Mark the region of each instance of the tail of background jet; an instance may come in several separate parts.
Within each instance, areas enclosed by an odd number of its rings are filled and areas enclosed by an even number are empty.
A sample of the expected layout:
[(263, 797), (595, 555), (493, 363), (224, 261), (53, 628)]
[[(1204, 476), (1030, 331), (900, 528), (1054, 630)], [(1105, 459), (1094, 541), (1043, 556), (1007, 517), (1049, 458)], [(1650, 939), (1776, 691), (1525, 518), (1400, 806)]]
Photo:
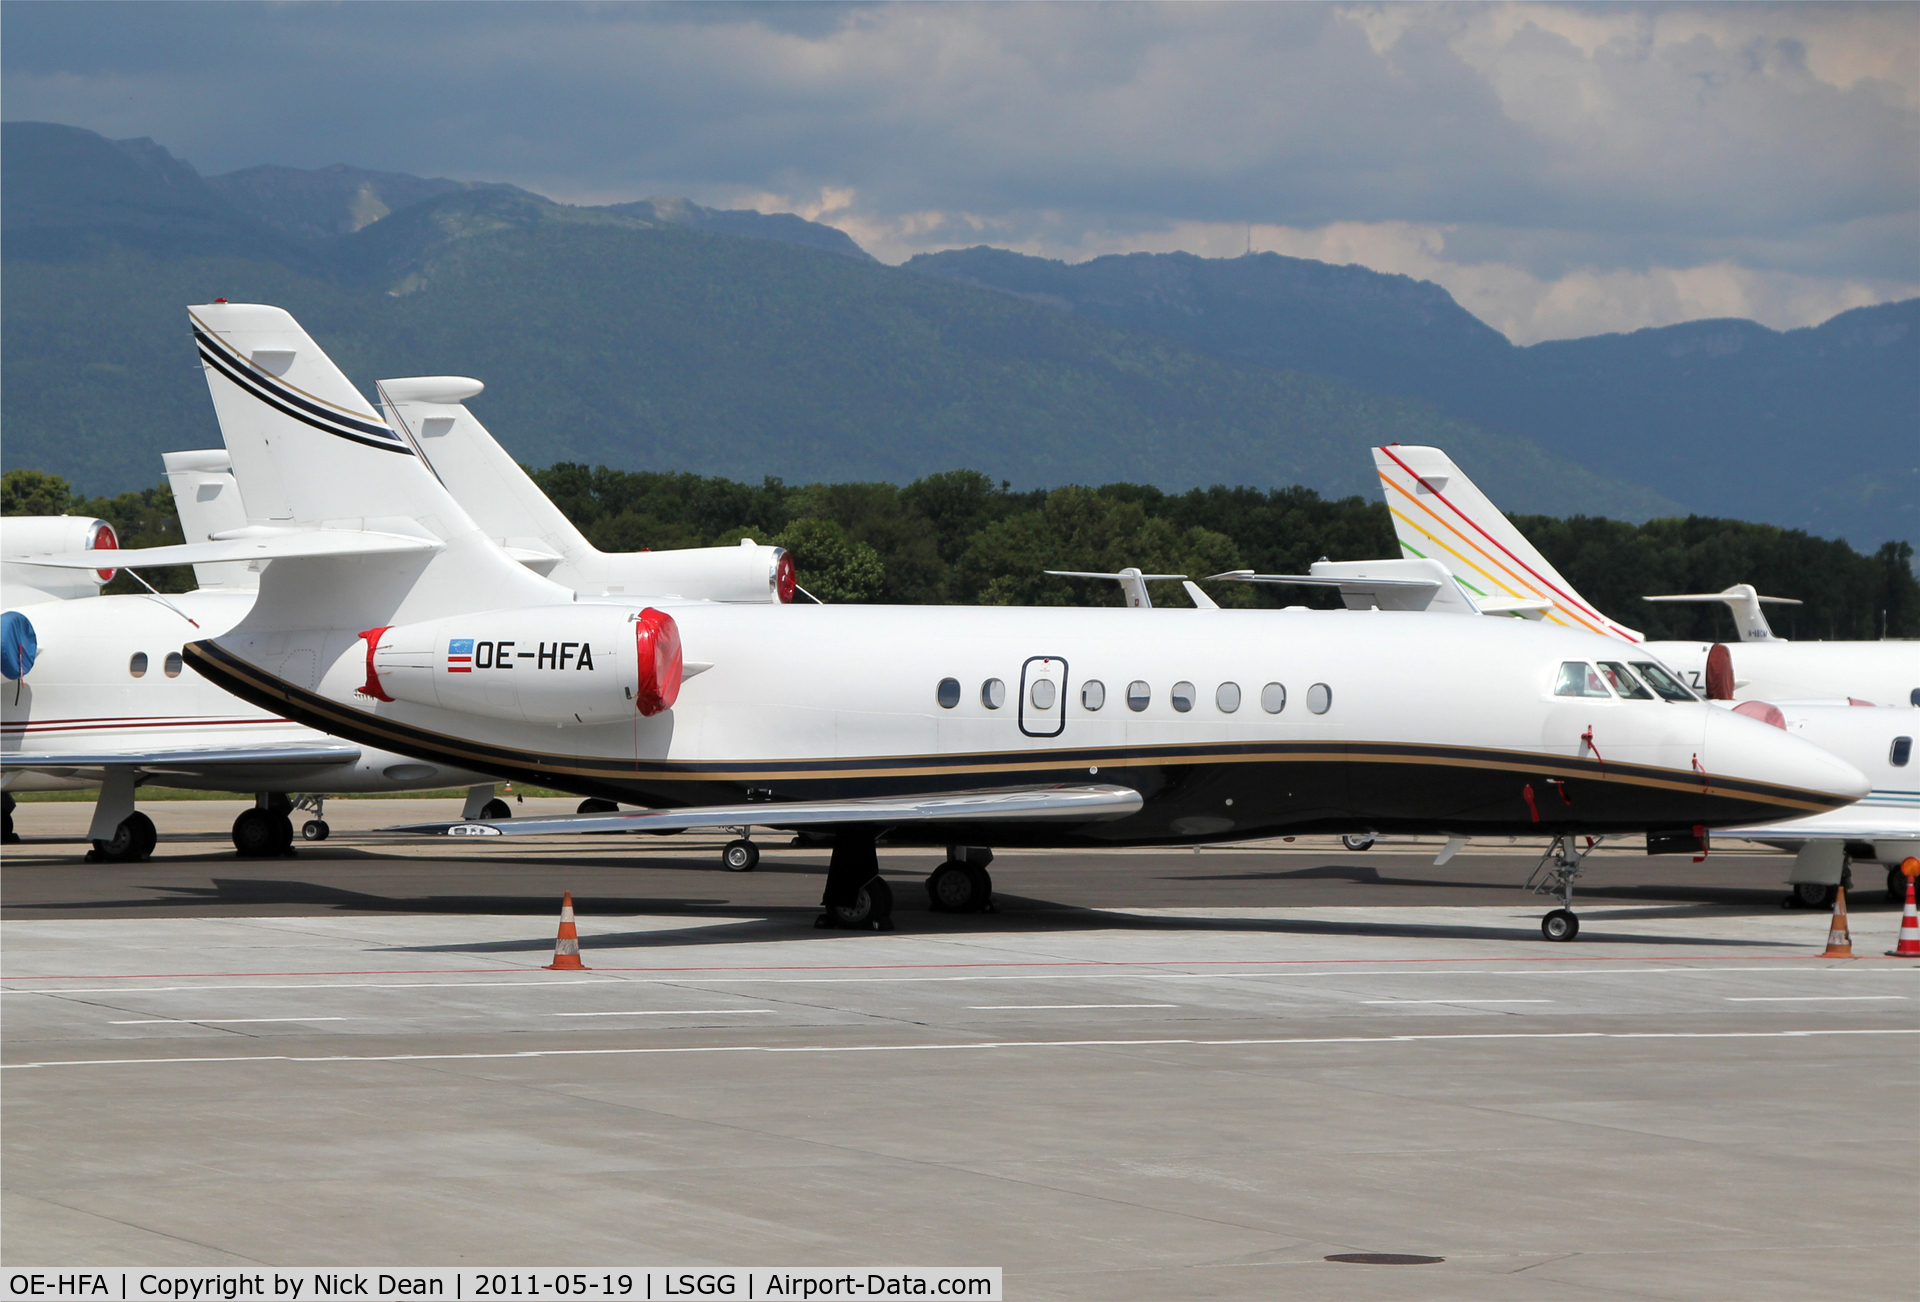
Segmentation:
[[(163, 462), (186, 544), (205, 542), (247, 525), (246, 509), (233, 473), (230, 454), (224, 448), (164, 453)], [(194, 564), (195, 580), (202, 591), (257, 592), (261, 563), (239, 561)]]
[(242, 534), (268, 538), (299, 531), (341, 530), (422, 539), (426, 550), (272, 560), (262, 576), (260, 598), (239, 630), (361, 628), (497, 607), (567, 602), (573, 596), (515, 562), (487, 539), (425, 463), (413, 442), (381, 417), (289, 313), (267, 305), (215, 303), (190, 308), (190, 322), (248, 518)]
[(1639, 632), (1607, 618), (1584, 600), (1451, 460), (1438, 448), (1394, 445), (1372, 449), (1399, 544), (1408, 557), (1433, 559), (1447, 567), (1486, 613), (1544, 600), (1553, 603), (1545, 619), (1636, 643), (1645, 640)]

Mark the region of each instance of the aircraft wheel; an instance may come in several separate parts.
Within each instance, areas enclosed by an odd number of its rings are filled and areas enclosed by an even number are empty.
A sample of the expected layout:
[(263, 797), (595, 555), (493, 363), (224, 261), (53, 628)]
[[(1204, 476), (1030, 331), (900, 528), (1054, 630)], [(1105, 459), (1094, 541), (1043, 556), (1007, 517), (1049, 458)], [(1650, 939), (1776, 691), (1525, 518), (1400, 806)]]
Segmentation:
[(1373, 833), (1353, 834), (1344, 835), (1340, 838), (1343, 846), (1349, 851), (1362, 852), (1370, 849), (1375, 843), (1376, 838)]
[(330, 828), (328, 823), (320, 819), (312, 819), (307, 821), (302, 825), (301, 832), (302, 837), (309, 841), (323, 841), (330, 835)]
[(1886, 897), (1889, 905), (1904, 906), (1906, 891), (1906, 878), (1898, 866), (1886, 868)]
[(821, 919), (822, 925), (844, 929), (888, 931), (893, 929), (892, 917), (893, 899), (890, 886), (883, 878), (876, 876), (863, 885), (850, 905), (829, 907)]
[(14, 828), (13, 813), (17, 803), (15, 797), (10, 793), (0, 793), (0, 808), (4, 811), (0, 818), (0, 843), (17, 844), (21, 841)]
[(577, 808), (578, 814), (611, 813), (618, 812), (619, 806), (617, 802), (598, 798), (589, 798), (582, 801)]
[(986, 869), (977, 865), (951, 860), (944, 863), (930, 875), (926, 882), (930, 908), (935, 912), (974, 913), (985, 911), (990, 905), (992, 886), (991, 878)]
[(487, 802), (480, 813), (479, 819), (489, 821), (497, 821), (512, 818), (512, 809), (503, 799), (495, 798)]
[(1792, 896), (1800, 907), (1813, 908), (1831, 908), (1836, 899), (1837, 887), (1811, 882), (1804, 882), (1793, 885)]
[(728, 872), (750, 872), (757, 866), (760, 856), (757, 846), (748, 839), (736, 839), (727, 843), (722, 852), (722, 864)]
[(1563, 908), (1551, 911), (1544, 916), (1541, 923), (1541, 931), (1546, 940), (1559, 942), (1569, 942), (1575, 939), (1579, 932), (1579, 922), (1577, 916), (1569, 910)]
[(118, 825), (112, 838), (93, 842), (94, 852), (88, 859), (98, 862), (134, 862), (146, 859), (157, 843), (157, 832), (150, 818), (136, 810)]
[(292, 840), (292, 827), (289, 819), (268, 809), (256, 807), (242, 811), (233, 824), (232, 839), (237, 853), (244, 858), (272, 857), (281, 853), (290, 847)]

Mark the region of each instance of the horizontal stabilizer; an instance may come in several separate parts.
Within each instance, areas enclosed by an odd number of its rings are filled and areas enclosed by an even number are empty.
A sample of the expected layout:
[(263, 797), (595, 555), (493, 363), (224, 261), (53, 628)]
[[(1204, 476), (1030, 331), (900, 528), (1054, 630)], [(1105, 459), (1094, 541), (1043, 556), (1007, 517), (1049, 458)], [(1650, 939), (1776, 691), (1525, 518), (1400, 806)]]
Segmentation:
[[(116, 566), (127, 569), (292, 558), (387, 554), (438, 550), (443, 544), (432, 538), (358, 530), (308, 529), (281, 530), (269, 527), (253, 527), (234, 531), (238, 536), (205, 542), (116, 551), (113, 558)], [(98, 552), (74, 552), (34, 559), (36, 564), (77, 569), (95, 568), (101, 563)]]
[(1773, 632), (1761, 609), (1762, 604), (1797, 605), (1804, 604), (1796, 599), (1761, 596), (1751, 584), (1736, 584), (1718, 593), (1675, 594), (1648, 596), (1642, 599), (1652, 603), (1725, 603), (1733, 615), (1740, 642), (1782, 641)]
[(362, 755), (361, 747), (346, 742), (318, 741), (312, 743), (163, 748), (92, 752), (0, 753), (0, 767), (35, 771), (113, 767), (130, 767), (156, 773), (196, 774), (211, 770), (260, 765), (331, 765), (355, 763)]
[[(1357, 579), (1332, 576), (1261, 574), (1248, 570), (1237, 570), (1209, 576), (1209, 581), (1222, 580), (1257, 583), (1339, 587), (1356, 585)], [(1423, 578), (1413, 579), (1374, 578), (1365, 580), (1365, 585), (1371, 587), (1393, 587), (1410, 589), (1433, 590), (1441, 586), (1437, 580)]]
[(1046, 570), (1042, 572), (1052, 576), (1112, 580), (1136, 579), (1154, 581), (1168, 581), (1185, 580), (1188, 576), (1181, 574), (1147, 574), (1131, 570), (1123, 572), (1087, 572)]
[(747, 804), (515, 819), (499, 822), (468, 822), (410, 825), (385, 830), (396, 832), (454, 836), (511, 836), (620, 832), (665, 832), (705, 828), (760, 826), (792, 827), (821, 825), (981, 822), (1043, 819), (1076, 822), (1104, 821), (1128, 816), (1141, 810), (1143, 800), (1138, 790), (1112, 785), (1034, 787), (877, 798)]
[(1556, 606), (1553, 601), (1542, 599), (1499, 598), (1479, 600), (1475, 603), (1484, 614), (1517, 614), (1523, 617), (1537, 619)]

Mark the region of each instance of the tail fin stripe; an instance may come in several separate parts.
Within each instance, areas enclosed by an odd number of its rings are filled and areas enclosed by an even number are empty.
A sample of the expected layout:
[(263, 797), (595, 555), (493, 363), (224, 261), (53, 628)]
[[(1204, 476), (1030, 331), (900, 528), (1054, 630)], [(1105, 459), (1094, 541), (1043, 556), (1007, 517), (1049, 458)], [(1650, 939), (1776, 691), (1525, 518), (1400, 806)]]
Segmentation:
[(380, 438), (369, 438), (347, 429), (336, 427), (290, 406), (253, 378), (237, 371), (216, 353), (202, 346), (200, 353), (203, 360), (249, 394), (284, 415), (328, 434), (380, 450), (410, 455), (412, 450), (389, 431)]
[[(1383, 477), (1383, 481), (1431, 517), (1437, 527), (1449, 531), (1468, 549), (1506, 577), (1511, 583), (1477, 563), (1467, 554), (1447, 544), (1430, 528), (1391, 508), (1390, 512), (1430, 538), (1436, 546), (1487, 580), (1494, 587), (1515, 598), (1539, 597), (1539, 591), (1511, 571), (1487, 551), (1420, 502), (1414, 501), (1405, 489)], [(1546, 618), (1564, 626), (1569, 626), (1569, 620), (1592, 631), (1598, 631), (1575, 610), (1565, 610), (1565, 619), (1555, 612), (1561, 609), (1556, 605), (1555, 609), (1544, 612)]]
[(1611, 623), (1583, 602), (1542, 577), (1509, 551), (1456, 506), (1437, 488), (1423, 479), (1389, 449), (1383, 449), (1386, 456), (1419, 483), (1424, 484), (1431, 495), (1445, 504), (1470, 527), (1490, 544), (1544, 587), (1579, 611), (1604, 624)]
[(249, 360), (243, 358), (196, 323), (193, 332), (205, 358), (209, 350), (226, 356), (224, 365), (212, 358), (207, 358), (231, 379), (241, 382), (241, 376), (254, 389), (264, 389), (280, 401), (321, 419), (335, 422), (351, 431), (397, 442), (399, 437), (387, 426), (376, 419), (370, 422), (366, 418), (306, 394), (263, 371)]

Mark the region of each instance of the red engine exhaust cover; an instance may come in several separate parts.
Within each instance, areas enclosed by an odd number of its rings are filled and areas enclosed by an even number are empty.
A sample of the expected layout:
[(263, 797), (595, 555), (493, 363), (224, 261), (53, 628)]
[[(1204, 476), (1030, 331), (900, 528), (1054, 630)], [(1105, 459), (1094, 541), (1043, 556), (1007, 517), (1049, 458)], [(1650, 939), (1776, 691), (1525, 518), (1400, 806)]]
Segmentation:
[[(119, 546), (115, 532), (109, 524), (101, 520), (95, 525), (91, 536), (86, 546), (86, 550), (117, 550)], [(101, 569), (94, 572), (103, 583), (111, 581), (117, 572), (113, 569)]]
[(1713, 700), (1733, 700), (1735, 685), (1730, 652), (1724, 644), (1715, 643), (1709, 651), (1706, 664), (1705, 682), (1707, 698)]
[(676, 622), (665, 612), (649, 607), (635, 617), (635, 628), (638, 674), (636, 705), (641, 715), (650, 717), (673, 707), (682, 683), (684, 667), (681, 641)]

